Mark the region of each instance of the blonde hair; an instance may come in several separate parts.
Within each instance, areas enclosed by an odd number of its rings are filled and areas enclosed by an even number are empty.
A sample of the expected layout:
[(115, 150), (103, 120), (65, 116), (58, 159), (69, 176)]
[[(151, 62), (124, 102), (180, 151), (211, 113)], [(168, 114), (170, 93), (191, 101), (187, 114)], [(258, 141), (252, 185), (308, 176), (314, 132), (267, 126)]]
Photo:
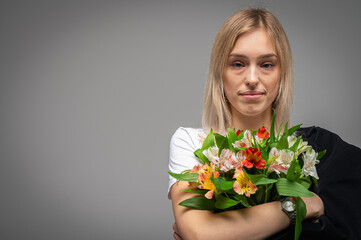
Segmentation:
[(289, 120), (292, 102), (293, 92), (293, 78), (292, 55), (288, 39), (283, 28), (275, 16), (267, 10), (261, 9), (247, 9), (237, 13), (229, 18), (223, 25), (217, 35), (214, 42), (210, 61), (207, 84), (206, 83), (202, 120), (203, 128), (208, 131), (211, 127), (216, 132), (223, 133), (227, 127), (232, 125), (232, 121), (229, 104), (226, 100), (223, 87), (223, 76), (229, 55), (233, 48), (238, 37), (250, 31), (262, 28), (266, 30), (273, 42), (280, 63), (281, 73), (278, 94), (272, 105), (276, 112), (276, 126)]

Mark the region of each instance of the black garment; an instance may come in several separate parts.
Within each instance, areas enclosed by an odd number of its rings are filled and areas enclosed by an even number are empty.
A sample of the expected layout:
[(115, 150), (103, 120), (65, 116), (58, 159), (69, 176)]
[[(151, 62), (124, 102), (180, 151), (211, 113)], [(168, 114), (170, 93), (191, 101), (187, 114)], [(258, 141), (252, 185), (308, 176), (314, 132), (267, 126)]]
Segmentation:
[[(319, 177), (318, 186), (311, 186), (310, 190), (316, 193), (322, 199), (324, 206), (325, 215), (321, 216), (318, 223), (304, 221), (301, 234), (300, 239), (314, 240), (327, 239), (336, 239), (361, 240), (361, 149), (345, 142), (337, 135), (324, 129), (317, 127), (310, 127), (308, 128), (301, 128), (299, 131), (305, 141), (314, 148), (316, 152), (327, 150), (326, 154), (316, 166)], [(272, 240), (285, 240), (294, 238), (294, 226), (291, 226), (267, 239)]]

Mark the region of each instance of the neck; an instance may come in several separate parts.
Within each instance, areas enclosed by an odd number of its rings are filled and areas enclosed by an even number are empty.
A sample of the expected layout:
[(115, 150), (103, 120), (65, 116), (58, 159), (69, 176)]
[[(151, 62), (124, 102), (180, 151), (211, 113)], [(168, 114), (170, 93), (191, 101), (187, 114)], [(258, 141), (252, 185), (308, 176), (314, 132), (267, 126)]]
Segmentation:
[(265, 111), (265, 112), (259, 115), (253, 116), (249, 116), (243, 115), (241, 114), (237, 111), (232, 112), (232, 120), (233, 124), (232, 124), (231, 128), (235, 128), (236, 130), (240, 129), (241, 130), (249, 129), (254, 130), (258, 130), (261, 126), (265, 126), (269, 131), (271, 124), (272, 120), (271, 109), (269, 111)]

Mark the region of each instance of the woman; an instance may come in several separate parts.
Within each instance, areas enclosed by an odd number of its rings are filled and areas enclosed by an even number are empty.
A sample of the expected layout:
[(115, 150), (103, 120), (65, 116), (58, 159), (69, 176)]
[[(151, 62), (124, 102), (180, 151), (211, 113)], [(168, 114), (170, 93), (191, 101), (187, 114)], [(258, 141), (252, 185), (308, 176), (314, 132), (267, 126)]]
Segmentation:
[[(282, 27), (276, 18), (267, 10), (249, 9), (237, 13), (226, 21), (217, 35), (213, 47), (205, 96), (203, 116), (203, 129), (179, 128), (172, 137), (170, 148), (170, 160), (169, 167), (170, 171), (179, 173), (186, 169), (192, 169), (198, 162), (192, 153), (201, 146), (200, 135), (208, 132), (211, 127), (215, 132), (224, 133), (227, 127), (238, 129), (257, 129), (263, 125), (269, 129), (271, 124), (273, 108), (276, 112), (276, 125), (289, 120), (293, 83), (291, 50), (286, 36)], [(327, 149), (328, 152), (318, 167), (320, 180), (318, 187), (313, 186), (315, 197), (303, 198), (307, 208), (307, 212), (301, 237), (308, 239), (319, 239), (323, 237), (329, 239), (360, 239), (361, 235), (359, 228), (360, 222), (358, 218), (359, 210), (354, 210), (351, 206), (357, 206), (356, 199), (350, 199), (350, 205), (341, 201), (347, 196), (360, 195), (360, 179), (359, 174), (349, 174), (345, 179), (347, 186), (351, 185), (355, 187), (352, 193), (341, 191), (347, 188), (339, 184), (340, 177), (336, 172), (341, 168), (333, 163), (342, 160), (349, 156), (357, 170), (361, 170), (359, 157), (361, 153), (360, 149), (345, 143), (334, 134), (322, 129), (314, 128), (301, 129), (300, 133), (317, 150)], [(281, 202), (277, 201), (239, 210), (229, 211), (215, 214), (209, 211), (189, 209), (178, 205), (178, 203), (195, 195), (182, 191), (188, 188), (188, 182), (177, 182), (171, 177), (169, 188), (169, 197), (172, 201), (175, 219), (174, 230), (174, 239), (264, 239), (270, 237), (274, 239), (289, 239), (293, 236), (290, 217), (282, 211)], [(336, 171), (334, 177), (327, 174), (331, 172)]]

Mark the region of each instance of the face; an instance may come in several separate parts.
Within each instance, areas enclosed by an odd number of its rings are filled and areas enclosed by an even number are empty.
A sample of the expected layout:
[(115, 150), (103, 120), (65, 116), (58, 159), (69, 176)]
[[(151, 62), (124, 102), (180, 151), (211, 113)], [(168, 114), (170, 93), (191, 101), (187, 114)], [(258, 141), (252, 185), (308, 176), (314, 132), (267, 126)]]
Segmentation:
[(272, 113), (272, 104), (278, 94), (278, 90), (280, 78), (280, 67), (278, 57), (275, 49), (270, 38), (264, 29), (257, 29), (240, 36), (237, 40), (234, 47), (229, 55), (227, 65), (224, 74), (224, 88), (225, 94), (229, 101), (231, 109), (232, 117), (238, 116), (257, 117), (269, 117)]

